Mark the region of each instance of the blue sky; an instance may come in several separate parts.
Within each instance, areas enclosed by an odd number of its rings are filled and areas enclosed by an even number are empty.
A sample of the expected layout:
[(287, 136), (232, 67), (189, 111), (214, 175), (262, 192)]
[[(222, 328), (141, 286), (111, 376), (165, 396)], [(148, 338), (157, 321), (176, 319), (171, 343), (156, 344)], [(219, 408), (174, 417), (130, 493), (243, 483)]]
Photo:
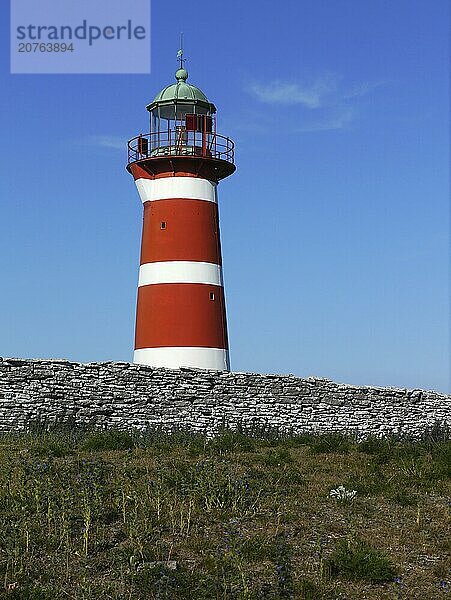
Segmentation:
[(150, 75), (9, 75), (9, 17), (2, 2), (1, 128), (0, 347), (1, 356), (62, 357), (80, 361), (132, 359), (142, 206), (130, 175), (125, 170), (125, 140), (149, 128), (145, 106), (161, 87), (173, 81), (180, 30), (184, 32), (189, 80), (199, 86), (218, 107), (218, 131), (235, 139), (238, 171), (220, 185), (221, 228), (232, 365), (233, 370), (314, 375), (352, 383), (430, 388), (451, 392), (449, 376), (449, 3), (444, 0), (326, 0), (274, 2), (155, 2), (152, 6), (152, 71)]

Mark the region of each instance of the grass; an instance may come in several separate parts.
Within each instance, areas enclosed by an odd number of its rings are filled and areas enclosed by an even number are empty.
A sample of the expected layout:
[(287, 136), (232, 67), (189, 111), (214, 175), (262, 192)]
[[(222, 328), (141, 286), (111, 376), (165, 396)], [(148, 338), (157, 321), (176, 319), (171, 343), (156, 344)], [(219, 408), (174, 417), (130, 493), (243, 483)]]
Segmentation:
[(348, 539), (346, 540), (341, 540), (327, 560), (326, 566), (332, 576), (345, 578), (349, 580), (361, 580), (376, 583), (390, 582), (394, 580), (396, 576), (396, 572), (395, 568), (387, 556), (382, 552), (373, 548), (367, 541), (360, 539)]
[[(427, 599), (442, 598), (450, 591), (447, 526), (449, 504), (451, 447), (448, 436), (436, 427), (418, 442), (407, 439), (371, 439), (358, 443), (349, 436), (279, 436), (274, 432), (223, 432), (213, 440), (181, 431), (170, 435), (160, 431), (137, 433), (56, 428), (49, 431), (37, 428), (28, 433), (0, 436), (0, 599), (23, 600), (161, 599), (220, 600), (250, 600)], [(345, 503), (328, 496), (331, 489), (341, 485), (358, 492), (356, 498)]]

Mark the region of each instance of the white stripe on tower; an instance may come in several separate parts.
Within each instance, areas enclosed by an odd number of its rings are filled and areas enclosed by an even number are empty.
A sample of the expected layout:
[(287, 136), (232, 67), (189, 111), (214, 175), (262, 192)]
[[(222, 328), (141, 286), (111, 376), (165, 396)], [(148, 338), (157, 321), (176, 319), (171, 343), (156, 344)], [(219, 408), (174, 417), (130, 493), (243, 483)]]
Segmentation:
[(205, 179), (193, 177), (176, 177), (165, 177), (152, 180), (141, 178), (135, 181), (142, 202), (181, 198), (201, 200), (217, 203), (216, 184)]
[(145, 263), (140, 266), (138, 286), (166, 283), (196, 283), (223, 286), (221, 265), (212, 263), (188, 261), (166, 261), (162, 262)]
[(182, 365), (188, 367), (192, 367), (215, 370), (223, 370), (228, 371), (230, 368), (228, 350), (216, 348), (196, 347), (163, 347), (161, 348), (154, 348), (136, 349), (134, 352), (134, 358), (133, 362), (137, 364), (150, 365), (157, 367), (173, 368), (176, 369)]

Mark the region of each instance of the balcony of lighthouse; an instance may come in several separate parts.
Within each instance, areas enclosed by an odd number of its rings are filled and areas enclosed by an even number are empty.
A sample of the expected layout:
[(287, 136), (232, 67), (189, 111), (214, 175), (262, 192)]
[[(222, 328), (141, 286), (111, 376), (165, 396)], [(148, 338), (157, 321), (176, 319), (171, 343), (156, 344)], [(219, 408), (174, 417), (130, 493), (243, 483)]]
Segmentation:
[(197, 172), (207, 167), (213, 170), (218, 181), (229, 175), (235, 171), (234, 156), (234, 143), (230, 138), (211, 131), (191, 129), (185, 126), (178, 125), (173, 128), (162, 131), (155, 131), (133, 137), (128, 143), (128, 171), (134, 163), (150, 173), (161, 171), (161, 163), (167, 164), (169, 171), (176, 170), (177, 164), (183, 159), (183, 163), (189, 162)]

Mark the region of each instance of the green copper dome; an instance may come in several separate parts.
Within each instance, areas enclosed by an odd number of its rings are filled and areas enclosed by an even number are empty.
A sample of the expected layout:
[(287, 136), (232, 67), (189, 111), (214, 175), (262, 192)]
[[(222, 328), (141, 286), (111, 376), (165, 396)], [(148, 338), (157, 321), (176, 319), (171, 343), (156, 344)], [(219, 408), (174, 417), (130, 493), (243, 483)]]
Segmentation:
[(153, 102), (154, 103), (164, 101), (189, 100), (199, 100), (206, 103), (209, 103), (208, 99), (200, 89), (192, 84), (186, 83), (188, 76), (186, 69), (179, 69), (176, 74), (177, 83), (167, 86), (157, 94)]
[[(212, 113), (216, 112), (214, 105), (210, 102), (203, 92), (197, 87), (191, 84), (187, 83), (188, 73), (184, 68), (179, 68), (175, 74), (177, 82), (167, 86), (158, 93), (151, 104), (146, 107), (150, 111), (159, 107), (162, 108), (166, 107), (166, 113), (170, 105), (178, 104), (187, 105), (187, 112), (191, 112), (194, 106), (201, 110), (195, 112), (203, 112), (207, 111)], [(192, 107), (188, 109), (188, 106)]]

